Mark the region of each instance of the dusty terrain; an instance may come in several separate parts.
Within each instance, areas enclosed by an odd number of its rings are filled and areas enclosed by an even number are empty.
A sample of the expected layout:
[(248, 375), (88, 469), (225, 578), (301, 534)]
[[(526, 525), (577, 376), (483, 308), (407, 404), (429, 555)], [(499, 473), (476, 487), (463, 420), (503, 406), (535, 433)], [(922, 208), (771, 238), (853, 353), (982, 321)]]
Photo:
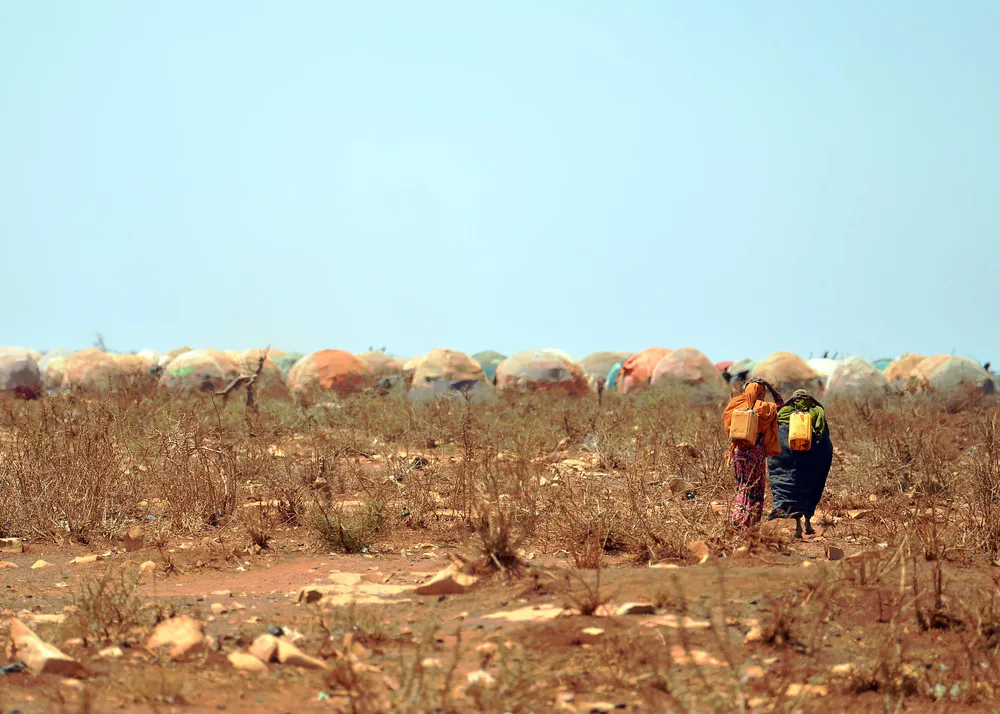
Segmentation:
[[(0, 424), (0, 536), (20, 538), (25, 551), (0, 553), (0, 635), (6, 674), (0, 676), (0, 712), (9, 712), (664, 711), (993, 711), (998, 707), (1000, 616), (995, 563), (1000, 529), (1000, 444), (996, 403), (975, 399), (959, 404), (909, 397), (878, 405), (829, 405), (837, 456), (814, 536), (794, 542), (789, 521), (771, 521), (749, 538), (730, 532), (726, 518), (732, 490), (718, 410), (688, 408), (667, 394), (604, 402), (531, 399), (476, 406), (455, 398), (427, 408), (365, 397), (307, 410), (267, 403), (256, 416), (234, 403), (62, 399), (4, 404)], [(8, 620), (22, 623), (75, 662), (52, 674), (19, 667), (33, 650), (12, 644)], [(301, 653), (299, 660), (234, 665), (268, 630)], [(161, 623), (188, 622), (195, 638), (182, 654), (149, 638)], [(451, 566), (451, 594), (418, 594), (417, 589)]]

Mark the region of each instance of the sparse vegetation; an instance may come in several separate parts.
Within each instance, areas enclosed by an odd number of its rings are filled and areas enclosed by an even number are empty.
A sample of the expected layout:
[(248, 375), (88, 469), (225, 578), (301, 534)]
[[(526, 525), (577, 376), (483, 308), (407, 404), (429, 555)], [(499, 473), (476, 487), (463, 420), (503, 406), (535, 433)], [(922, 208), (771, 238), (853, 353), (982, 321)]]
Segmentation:
[[(552, 710), (557, 695), (593, 691), (681, 711), (751, 710), (809, 711), (822, 691), (892, 712), (910, 699), (934, 704), (995, 702), (1000, 692), (1000, 586), (989, 574), (1000, 552), (1000, 435), (997, 403), (983, 398), (943, 405), (911, 394), (880, 404), (829, 403), (836, 455), (813, 541), (795, 545), (784, 522), (770, 523), (746, 536), (727, 527), (733, 488), (717, 409), (684, 406), (675, 394), (651, 392), (631, 398), (544, 399), (521, 395), (483, 404), (452, 397), (418, 407), (400, 398), (366, 395), (305, 409), (258, 397), (250, 414), (241, 400), (71, 397), (0, 403), (0, 533), (55, 548), (105, 548), (139, 525), (159, 576), (172, 586), (204, 570), (253, 569), (258, 559), (285, 558), (291, 549), (374, 564), (422, 559), (424, 569), (438, 569), (453, 555), (498, 593), (491, 607), (567, 606), (601, 625), (592, 645), (581, 644), (579, 615), (557, 617), (543, 636), (525, 626), (508, 639), (462, 624), (471, 615), (449, 596), (391, 608), (370, 605), (324, 608), (306, 632), (307, 650), (329, 662), (319, 687), (355, 711)], [(81, 580), (65, 593), (70, 607), (58, 635), (84, 638), (87, 647), (140, 644), (161, 613), (148, 606), (133, 562), (128, 569)], [(197, 697), (198, 684), (162, 662), (137, 676), (132, 701), (174, 705)], [(654, 604), (654, 625), (637, 627), (638, 619), (606, 616), (625, 591)], [(0, 606), (15, 614), (26, 606), (27, 585), (0, 592)], [(847, 553), (840, 562), (826, 562), (825, 545)], [(202, 544), (189, 558), (177, 544)], [(191, 602), (167, 602), (165, 611), (193, 606)], [(203, 660), (210, 667), (225, 660), (213, 652)], [(468, 680), (470, 666), (488, 673)], [(10, 686), (0, 677), (0, 702)], [(243, 647), (253, 637), (240, 629)]]

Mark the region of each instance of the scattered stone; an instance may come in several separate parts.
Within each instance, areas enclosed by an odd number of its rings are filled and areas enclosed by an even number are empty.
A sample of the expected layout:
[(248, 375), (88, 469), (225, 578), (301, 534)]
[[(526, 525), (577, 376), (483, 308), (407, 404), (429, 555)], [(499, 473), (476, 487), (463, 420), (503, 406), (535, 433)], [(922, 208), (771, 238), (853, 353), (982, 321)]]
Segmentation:
[(667, 627), (673, 629), (698, 630), (711, 628), (711, 623), (706, 620), (696, 620), (684, 615), (683, 619), (674, 614), (664, 614), (644, 618), (641, 622), (641, 626), (646, 627)]
[(0, 569), (13, 568), (18, 568), (18, 565), (14, 563), (5, 561), (0, 561)]
[(750, 665), (743, 670), (743, 677), (745, 680), (756, 679), (763, 679), (766, 675), (764, 668), (759, 665)]
[(145, 545), (142, 529), (140, 526), (131, 526), (126, 532), (123, 539), (124, 545), (126, 552), (134, 552), (142, 549)]
[(705, 541), (701, 540), (689, 542), (686, 547), (691, 554), (699, 560), (699, 564), (704, 564), (711, 558), (711, 554)]
[(19, 616), (33, 624), (62, 624), (66, 619), (66, 614), (39, 614), (22, 611)]
[(564, 692), (557, 692), (555, 700), (556, 709), (559, 711), (577, 712), (575, 704), (575, 694), (571, 692), (562, 691)]
[(652, 564), (648, 567), (662, 569), (679, 569), (680, 566), (674, 563), (664, 561)]
[(274, 636), (269, 634), (262, 634), (256, 638), (249, 649), (250, 654), (262, 662), (267, 663), (277, 660), (278, 639)]
[(421, 661), (421, 666), (425, 669), (443, 669), (443, 663), (440, 659), (436, 658), (426, 658)]
[(725, 663), (717, 659), (706, 651), (697, 649), (686, 650), (680, 646), (673, 646), (671, 649), (671, 656), (675, 663), (680, 666), (684, 666), (693, 664), (700, 667), (724, 667)]
[(868, 509), (859, 509), (857, 510), (848, 510), (847, 513), (848, 517), (853, 520), (857, 520), (861, 519), (870, 512)]
[(71, 564), (89, 564), (103, 560), (104, 560), (111, 556), (111, 552), (109, 551), (102, 554), (92, 554), (84, 556), (76, 556), (71, 562)]
[(503, 611), (483, 616), (483, 619), (504, 620), (511, 622), (536, 622), (549, 620), (558, 617), (566, 612), (563, 608), (555, 605), (546, 603), (538, 606), (528, 606), (508, 611)]
[(828, 560), (833, 561), (838, 561), (844, 558), (844, 549), (827, 544), (825, 548), (825, 553)]
[(219, 590), (218, 591), (214, 591), (210, 594), (216, 597), (232, 597), (232, 590)]
[(235, 669), (255, 673), (266, 673), (268, 669), (267, 665), (262, 661), (251, 654), (240, 651), (234, 651), (227, 656), (228, 661), (232, 664)]
[(628, 602), (619, 606), (615, 612), (616, 616), (641, 615), (653, 615), (656, 611), (656, 607), (651, 603)]
[(737, 547), (734, 551), (735, 555), (749, 555), (750, 551), (749, 547), (745, 545)]
[(833, 676), (848, 676), (852, 675), (857, 671), (857, 667), (852, 663), (844, 663), (842, 664), (834, 665), (830, 671)]
[(803, 696), (810, 696), (820, 697), (828, 695), (828, 688), (824, 685), (818, 685), (791, 683), (786, 690), (786, 696), (796, 698)]
[(475, 650), (482, 655), (487, 656), (491, 656), (497, 652), (498, 648), (497, 643), (489, 642), (484, 642), (476, 647)]
[(210, 605), (210, 611), (215, 615), (221, 615), (226, 613), (227, 611), (226, 607), (220, 603), (216, 602)]
[(40, 559), (39, 558), (30, 568), (34, 570), (52, 566), (52, 564)]
[(597, 702), (592, 702), (582, 705), (584, 711), (588, 712), (588, 714), (609, 714), (617, 708), (617, 705), (610, 702), (601, 701)]
[(207, 644), (202, 624), (187, 615), (172, 618), (160, 623), (153, 631), (147, 642), (146, 647), (152, 651), (162, 647), (170, 647), (168, 654), (171, 659), (180, 659), (186, 656), (202, 651)]
[(452, 595), (464, 594), (472, 590), (478, 582), (478, 577), (459, 572), (458, 567), (452, 566), (436, 574), (429, 582), (414, 589), (416, 595), (429, 596)]
[(763, 638), (763, 632), (759, 624), (753, 623), (744, 638), (744, 643), (748, 644), (761, 641)]
[(86, 675), (86, 671), (80, 663), (63, 653), (58, 649), (40, 639), (36, 633), (18, 619), (11, 619), (11, 637), (14, 655), (24, 661), (33, 674), (53, 674), (65, 677), (74, 677)]
[(98, 655), (103, 658), (110, 659), (119, 658), (125, 655), (122, 648), (118, 646), (111, 646), (103, 649), (98, 652)]
[(23, 541), (19, 538), (0, 538), (0, 552), (5, 553), (23, 553), (25, 549)]
[(815, 567), (816, 564), (812, 561), (808, 560), (806, 560), (801, 563), (801, 567), (806, 568)]
[(362, 575), (357, 573), (332, 572), (328, 577), (328, 580), (337, 585), (343, 587), (352, 587), (362, 582)]
[(306, 654), (293, 644), (283, 639), (277, 639), (277, 659), (279, 663), (309, 669), (327, 669), (326, 662)]
[(595, 644), (601, 640), (604, 634), (605, 630), (597, 627), (589, 627), (582, 630), (578, 638), (581, 644)]
[(844, 558), (844, 562), (855, 563), (861, 563), (876, 560), (878, 560), (881, 556), (880, 552), (876, 550), (866, 550)]
[(485, 688), (492, 688), (496, 683), (495, 677), (484, 670), (478, 670), (468, 674), (467, 680), (469, 686), (477, 686)]

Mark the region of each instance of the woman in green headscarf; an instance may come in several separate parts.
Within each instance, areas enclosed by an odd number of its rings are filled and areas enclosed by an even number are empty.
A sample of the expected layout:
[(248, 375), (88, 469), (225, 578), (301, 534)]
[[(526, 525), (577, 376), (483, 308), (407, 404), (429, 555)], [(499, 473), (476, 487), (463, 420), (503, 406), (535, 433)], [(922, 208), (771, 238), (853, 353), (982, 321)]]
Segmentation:
[[(811, 519), (824, 490), (833, 459), (833, 449), (825, 408), (805, 390), (797, 390), (777, 413), (778, 434), (782, 449), (780, 454), (768, 458), (768, 468), (772, 494), (773, 508), (768, 520), (779, 518), (794, 518), (796, 522), (796, 537), (801, 539), (803, 532), (801, 520), (805, 518), (805, 534), (814, 534)], [(805, 451), (792, 451), (789, 447), (788, 437), (791, 415), (797, 412), (803, 412), (809, 415), (813, 432), (811, 447)]]

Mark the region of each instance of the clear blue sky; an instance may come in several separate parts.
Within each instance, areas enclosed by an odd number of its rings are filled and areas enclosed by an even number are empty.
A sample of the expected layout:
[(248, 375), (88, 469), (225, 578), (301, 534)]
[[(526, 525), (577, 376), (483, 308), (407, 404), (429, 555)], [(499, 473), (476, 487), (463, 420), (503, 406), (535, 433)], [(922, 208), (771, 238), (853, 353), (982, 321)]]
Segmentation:
[(0, 342), (45, 348), (87, 346), (99, 330), (113, 349), (193, 347), (363, 350), (373, 344), (407, 356), (441, 345), (469, 351), (555, 346), (580, 356), (596, 349), (696, 346), (715, 359), (762, 355), (783, 347), (805, 355), (827, 349), (876, 357), (909, 351), (962, 353), (1000, 363), (1000, 243), (1000, 2), (982, 1), (688, 2), (661, 0), (508, 0), (504, 2), (176, 1), (0, 2), (0, 229), (7, 307), (0, 318)]

